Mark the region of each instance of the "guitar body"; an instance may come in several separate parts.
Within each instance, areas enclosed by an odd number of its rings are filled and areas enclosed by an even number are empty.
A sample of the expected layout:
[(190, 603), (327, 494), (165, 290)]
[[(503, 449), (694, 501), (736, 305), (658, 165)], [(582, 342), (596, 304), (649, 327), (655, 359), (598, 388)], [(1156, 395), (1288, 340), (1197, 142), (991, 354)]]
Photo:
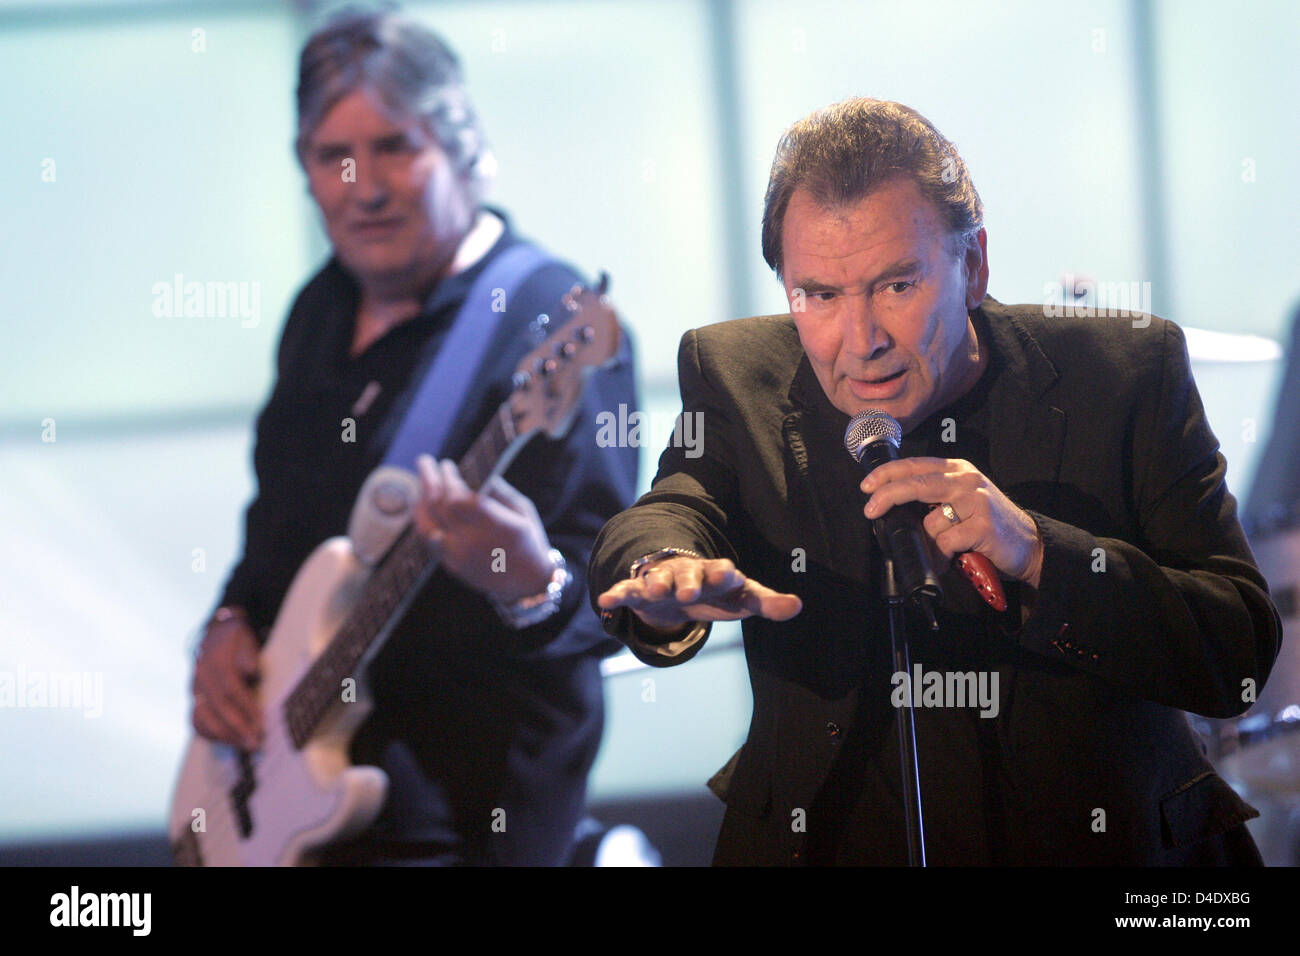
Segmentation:
[[(289, 590), (261, 657), (261, 679), (258, 690), (265, 732), (264, 747), (249, 756), (232, 746), (196, 737), (189, 746), (173, 797), (168, 832), (179, 862), (198, 865), (239, 866), (295, 865), (310, 862), (313, 852), (328, 843), (355, 835), (372, 823), (382, 807), (388, 786), (387, 774), (375, 767), (351, 767), (348, 756), (349, 741), (370, 710), (361, 675), (356, 676), (355, 700), (340, 686), (338, 706), (305, 746), (296, 749), (283, 716), (285, 699), (340, 628), (370, 572), (356, 557), (349, 538), (339, 536), (320, 545), (300, 569)], [(251, 781), (252, 791), (240, 798)]]

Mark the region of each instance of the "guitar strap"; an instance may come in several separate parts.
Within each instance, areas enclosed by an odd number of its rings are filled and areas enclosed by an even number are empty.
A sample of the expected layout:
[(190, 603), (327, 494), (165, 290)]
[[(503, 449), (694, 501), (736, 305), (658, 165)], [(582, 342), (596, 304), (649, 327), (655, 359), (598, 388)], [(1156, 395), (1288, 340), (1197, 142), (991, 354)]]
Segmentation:
[[(385, 456), (384, 464), (399, 466), (415, 472), (416, 457), (425, 453), (438, 457), (461, 410), (475, 375), (481, 370), (487, 350), (501, 324), (510, 313), (516, 292), (528, 276), (549, 259), (548, 255), (531, 243), (520, 241), (495, 257), (475, 281), (408, 407)], [(504, 299), (505, 309), (492, 307)]]

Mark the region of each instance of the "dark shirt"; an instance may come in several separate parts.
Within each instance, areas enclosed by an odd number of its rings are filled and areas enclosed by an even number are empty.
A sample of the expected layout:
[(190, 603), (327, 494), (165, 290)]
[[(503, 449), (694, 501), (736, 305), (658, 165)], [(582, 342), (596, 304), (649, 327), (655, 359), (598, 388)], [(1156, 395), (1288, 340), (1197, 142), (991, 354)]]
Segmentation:
[[(881, 681), (893, 672), (885, 604), (876, 592), (861, 595), (856, 628), (867, 640), (862, 677), (878, 685), (863, 697), (858, 718), (842, 744), (827, 784), (808, 813), (808, 862), (871, 865), (907, 862), (892, 684)], [(915, 709), (923, 800), (945, 812), (926, 816), (926, 844), (932, 863), (996, 863), (996, 829), (1002, 812), (994, 784), (999, 772), (991, 718), (980, 718), (980, 707), (974, 706)], [(945, 600), (938, 611), (940, 630), (933, 635), (919, 613), (909, 607), (905, 615), (911, 640), (911, 663), (926, 672), (989, 672), (1009, 659), (1014, 646), (999, 627), (1019, 612), (1018, 605), (999, 615), (984, 606), (964, 579), (949, 571), (941, 574)], [(810, 453), (836, 472), (835, 479), (816, 485), (835, 554), (862, 553), (873, 589), (880, 578), (881, 553), (864, 513), (865, 494), (832, 494), (831, 489), (855, 489), (865, 473), (843, 449), (843, 435), (850, 418), (827, 403), (807, 424)], [(1001, 373), (1000, 356), (990, 348), (990, 362), (972, 389), (910, 430), (901, 441), (899, 456), (966, 459), (983, 472), (988, 472), (988, 415), (986, 404), (990, 383)], [(981, 327), (981, 341), (988, 343), (987, 328)], [(972, 318), (983, 326), (986, 320), (977, 312)], [(881, 834), (890, 834), (895, 838), (881, 843)]]
[[(857, 720), (842, 742), (835, 765), (807, 820), (807, 862), (814, 864), (890, 865), (907, 860), (892, 685), (882, 681), (894, 672), (885, 605), (877, 593), (858, 594), (858, 610), (853, 629), (866, 639), (861, 678), (875, 683), (875, 690), (863, 696)], [(995, 751), (981, 746), (993, 722), (979, 716), (979, 707), (915, 709), (923, 800), (945, 812), (926, 816), (926, 842), (931, 861), (946, 864), (990, 864), (997, 861), (986, 837), (1001, 809), (985, 800), (984, 777), (997, 777)], [(997, 616), (980, 604), (964, 578), (944, 573), (944, 605), (939, 608), (940, 630), (934, 636), (915, 609), (907, 609), (906, 620), (911, 638), (911, 663), (925, 671), (988, 671), (1011, 651), (1011, 642), (998, 633)], [(832, 493), (832, 489), (856, 489), (863, 476), (862, 467), (844, 452), (844, 431), (850, 417), (823, 401), (818, 413), (806, 419), (808, 451), (836, 476), (815, 486), (835, 554), (860, 553), (873, 589), (880, 578), (880, 550), (862, 508), (867, 498), (860, 493)], [(988, 471), (988, 385), (1001, 371), (995, 349), (990, 363), (972, 389), (906, 433), (900, 447), (900, 458), (964, 458), (981, 471)]]

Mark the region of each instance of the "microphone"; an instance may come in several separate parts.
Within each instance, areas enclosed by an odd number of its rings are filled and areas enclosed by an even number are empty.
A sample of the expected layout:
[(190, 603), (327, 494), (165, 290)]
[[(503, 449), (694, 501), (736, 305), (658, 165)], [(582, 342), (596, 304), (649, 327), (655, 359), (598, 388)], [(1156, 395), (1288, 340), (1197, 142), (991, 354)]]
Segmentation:
[[(908, 502), (891, 510), (873, 521), (873, 529), (883, 551), (893, 558), (902, 589), (926, 614), (935, 630), (937, 625), (930, 602), (941, 600), (942, 593), (930, 562), (930, 554), (921, 524), (928, 510), (919, 502)], [(883, 411), (869, 408), (854, 417), (845, 431), (844, 446), (868, 473), (881, 464), (900, 458), (898, 448), (903, 433), (896, 420)], [(957, 557), (958, 567), (985, 602), (999, 612), (1006, 611), (1007, 603), (997, 571), (986, 556), (975, 552), (967, 552)]]
[[(872, 521), (874, 533), (883, 553), (893, 560), (897, 583), (902, 593), (921, 609), (933, 630), (939, 629), (933, 608), (942, 598), (942, 587), (931, 563), (931, 553), (921, 525), (927, 511), (922, 503), (913, 501), (896, 506)], [(868, 473), (883, 463), (898, 459), (902, 432), (899, 423), (882, 410), (868, 409), (854, 416), (845, 431), (844, 444), (850, 454)]]

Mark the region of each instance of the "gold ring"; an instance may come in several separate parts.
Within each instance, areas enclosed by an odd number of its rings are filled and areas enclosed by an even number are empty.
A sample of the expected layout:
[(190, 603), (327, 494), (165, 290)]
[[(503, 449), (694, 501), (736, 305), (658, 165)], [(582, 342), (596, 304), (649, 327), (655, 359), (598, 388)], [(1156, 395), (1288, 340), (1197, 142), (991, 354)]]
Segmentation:
[(943, 515), (954, 525), (958, 523), (962, 520), (958, 516), (950, 503), (945, 502), (940, 505), (940, 509)]

